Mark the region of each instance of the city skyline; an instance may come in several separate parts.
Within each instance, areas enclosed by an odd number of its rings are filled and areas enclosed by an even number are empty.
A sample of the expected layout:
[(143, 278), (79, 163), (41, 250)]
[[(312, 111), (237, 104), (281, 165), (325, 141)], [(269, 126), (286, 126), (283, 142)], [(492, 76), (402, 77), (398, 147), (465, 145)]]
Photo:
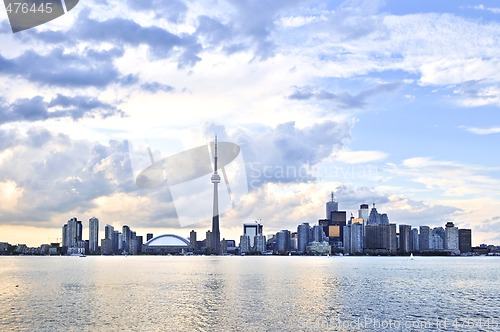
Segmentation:
[[(289, 240), (291, 234), (295, 233), (298, 241), (295, 245), (299, 253), (304, 253), (306, 247), (313, 241), (320, 242), (327, 241), (331, 247), (328, 252), (337, 253), (366, 253), (375, 254), (370, 249), (370, 245), (368, 239), (367, 227), (383, 225), (392, 226), (394, 250), (398, 249), (397, 254), (402, 254), (427, 250), (439, 251), (447, 248), (448, 226), (456, 230), (454, 247), (458, 248), (459, 237), (466, 236), (470, 247), (479, 247), (473, 240), (474, 230), (455, 227), (453, 221), (446, 222), (445, 229), (440, 225), (423, 225), (415, 227), (398, 222), (390, 221), (386, 213), (379, 213), (373, 203), (372, 210), (368, 211), (368, 204), (361, 204), (356, 218), (352, 212), (348, 219), (346, 211), (339, 210), (339, 202), (335, 201), (331, 192), (331, 200), (325, 202), (326, 212), (326, 219), (319, 218), (316, 222), (310, 221), (299, 224), (296, 232), (287, 229), (274, 232), (263, 233), (262, 219), (258, 219), (250, 223), (243, 223), (243, 235), (239, 236), (240, 242), (237, 246), (243, 252), (250, 252), (257, 246), (255, 241), (260, 241), (259, 252), (267, 251), (265, 244), (266, 236), (275, 237), (276, 243), (280, 242), (279, 238), (282, 232), (287, 232)], [(104, 233), (100, 239), (98, 235), (99, 229), (99, 218), (91, 217), (88, 221), (89, 236), (87, 241), (83, 236), (85, 232), (82, 222), (76, 217), (72, 217), (62, 226), (61, 248), (69, 253), (79, 252), (84, 248), (83, 253), (98, 254), (117, 254), (122, 245), (118, 242), (118, 234), (129, 240), (124, 240), (123, 247), (130, 247), (127, 241), (139, 239), (142, 245), (145, 237), (138, 232), (134, 231), (127, 225), (122, 225), (123, 232), (115, 231), (112, 224), (106, 223)], [(225, 252), (213, 245), (215, 238), (212, 224), (212, 230), (207, 230), (205, 239), (203, 240), (207, 254), (220, 254)], [(176, 234), (166, 234), (160, 231), (160, 235), (147, 232), (146, 242), (155, 237), (163, 237), (167, 235), (182, 238), (188, 243), (196, 242), (197, 233), (193, 228), (187, 236)], [(302, 239), (301, 228), (306, 227), (309, 240)], [(420, 244), (418, 239), (408, 239), (416, 235), (422, 242), (422, 237), (427, 238), (428, 244)], [(133, 254), (142, 253), (142, 249), (138, 249), (139, 243), (130, 250)], [(435, 244), (440, 228), (442, 233), (440, 243)], [(233, 238), (222, 236), (225, 241), (231, 241), (237, 243)], [(486, 245), (500, 247), (494, 243), (480, 243), (481, 246)], [(343, 242), (340, 249), (336, 248), (336, 241)], [(275, 252), (281, 252), (278, 244)], [(335, 233), (332, 238), (328, 238), (331, 232)], [(338, 230), (330, 229), (338, 225)], [(401, 253), (399, 247), (402, 243)], [(370, 231), (376, 231), (375, 227)], [(257, 240), (256, 236), (262, 237)], [(128, 253), (128, 250), (121, 249)]]
[[(381, 205), (392, 220), (415, 227), (426, 225), (444, 225), (451, 220), (464, 228), (473, 229), (474, 244), (500, 242), (500, 157), (493, 151), (500, 143), (499, 92), (500, 7), (496, 1), (458, 1), (443, 3), (427, 1), (278, 1), (262, 6), (257, 2), (222, 1), (217, 4), (179, 0), (170, 2), (98, 1), (89, 0), (47, 24), (13, 34), (5, 10), (0, 9), (0, 200), (0, 240), (37, 245), (60, 239), (60, 227), (70, 216), (97, 217), (102, 223), (133, 224), (137, 233), (186, 233), (191, 229), (208, 230), (213, 219), (209, 216), (192, 225), (180, 225), (173, 198), (167, 187), (148, 190), (136, 186), (129, 147), (137, 141), (148, 141), (157, 160), (209, 143), (216, 133), (221, 141), (239, 145), (249, 192), (235, 200), (235, 207), (221, 213), (221, 236), (238, 240), (242, 223), (261, 218), (269, 230), (291, 229), (302, 222), (314, 223), (323, 213), (327, 193), (333, 190), (337, 200), (354, 210), (361, 203)], [(178, 201), (200, 204), (194, 194), (187, 191)], [(204, 180), (210, 193), (203, 202), (211, 202), (210, 174)]]

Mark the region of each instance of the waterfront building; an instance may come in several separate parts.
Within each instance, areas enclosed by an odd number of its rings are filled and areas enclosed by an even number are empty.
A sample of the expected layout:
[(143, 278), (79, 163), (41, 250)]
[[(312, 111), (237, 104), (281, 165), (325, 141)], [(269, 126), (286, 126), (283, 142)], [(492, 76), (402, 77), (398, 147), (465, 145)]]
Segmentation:
[(363, 252), (364, 245), (363, 244), (363, 218), (354, 218), (351, 213), (351, 217), (347, 225), (343, 227), (343, 252), (346, 254), (359, 254)]
[(154, 237), (153, 234), (154, 233), (147, 233), (146, 238), (147, 242), (148, 241)]
[(254, 238), (254, 251), (260, 252), (261, 253), (265, 251), (266, 251), (266, 237), (262, 234), (257, 234)]
[(245, 254), (251, 251), (250, 240), (249, 236), (247, 235), (241, 235), (240, 238), (240, 254)]
[(137, 253), (142, 253), (143, 251), (143, 236), (136, 236), (136, 246), (137, 250), (136, 248)]
[(310, 228), (309, 223), (304, 223), (300, 225), (298, 225), (297, 230), (298, 247), (297, 250), (298, 252), (302, 253), (306, 252), (306, 248), (308, 244), (310, 241), (309, 234), (310, 236)]
[(444, 239), (444, 249), (449, 251), (453, 254), (458, 255), (460, 254), (459, 245), (459, 231), (457, 227), (455, 227), (453, 222), (447, 222), (445, 226)]
[(365, 252), (375, 254), (388, 254), (395, 255), (397, 252), (397, 245), (396, 224), (370, 224), (365, 226)]
[(209, 229), (206, 233), (205, 244), (205, 248), (206, 250), (209, 254), (213, 252), (213, 247), (214, 247), (212, 243), (214, 239), (211, 231)]
[(404, 255), (409, 254), (412, 250), (411, 245), (410, 247), (412, 237), (411, 236), (411, 226), (409, 225), (400, 224), (399, 227), (399, 252)]
[(438, 251), (444, 250), (445, 232), (444, 228), (442, 227), (435, 227), (432, 232), (433, 246), (433, 250)]
[(432, 232), (429, 226), (420, 226), (420, 232), (419, 239), (420, 251), (422, 252), (429, 251), (434, 249), (433, 244), (432, 236)]
[(276, 247), (275, 251), (279, 254), (282, 255), (287, 253), (291, 251), (291, 244), (290, 231), (288, 230), (282, 230), (276, 234)]
[(321, 242), (316, 241), (312, 241), (307, 245), (306, 249), (306, 253), (310, 255), (327, 255), (331, 254), (331, 247), (329, 243), (330, 242), (325, 241)]
[(152, 254), (179, 254), (188, 252), (190, 248), (190, 244), (188, 240), (180, 236), (172, 234), (165, 234), (153, 238), (146, 242), (143, 247), (145, 253)]
[(471, 230), (472, 229), (459, 229), (459, 249), (461, 253), (468, 253), (472, 252)]
[(190, 247), (194, 249), (196, 249), (197, 245), (196, 247), (197, 241), (197, 234), (195, 230), (192, 230), (190, 233)]
[(99, 247), (99, 222), (98, 218), (94, 217), (93, 217), (89, 219), (89, 252), (94, 254), (98, 253)]
[(413, 228), (411, 231), (411, 252), (418, 252), (420, 251), (419, 236), (418, 230), (417, 228)]
[(249, 236), (250, 240), (250, 246), (252, 249), (255, 245), (255, 236), (260, 235), (258, 234), (263, 234), (263, 227), (260, 223), (254, 222), (256, 223), (245, 223), (243, 226), (243, 234)]

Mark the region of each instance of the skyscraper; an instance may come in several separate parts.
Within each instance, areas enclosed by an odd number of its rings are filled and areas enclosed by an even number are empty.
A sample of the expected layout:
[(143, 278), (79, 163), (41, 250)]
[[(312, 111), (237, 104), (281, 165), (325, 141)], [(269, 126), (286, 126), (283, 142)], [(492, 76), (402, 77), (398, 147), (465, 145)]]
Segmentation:
[(369, 208), (368, 204), (361, 204), (358, 213), (358, 217), (363, 219), (364, 220), (364, 224), (366, 224), (368, 220), (369, 214)]
[(338, 202), (335, 201), (333, 191), (331, 194), (331, 201), (327, 202), (326, 205), (326, 219), (330, 219), (331, 217), (331, 213), (335, 211), (338, 211)]
[(291, 244), (290, 231), (288, 230), (282, 230), (276, 234), (276, 250), (278, 254), (285, 254), (291, 250)]
[(308, 223), (303, 223), (297, 227), (298, 245), (298, 252), (304, 253), (309, 242), (310, 231), (310, 227)]
[(190, 233), (190, 246), (192, 249), (196, 249), (197, 235), (196, 231), (194, 230), (193, 229)]
[(240, 245), (239, 243), (240, 249), (240, 253), (243, 254), (247, 253), (251, 251), (249, 235), (241, 235), (240, 238)]
[(459, 249), (461, 253), (468, 253), (472, 251), (471, 238), (471, 229), (459, 229)]
[(89, 249), (90, 253), (98, 253), (99, 235), (98, 237), (99, 229), (99, 221), (97, 218), (93, 217), (89, 219)]
[(420, 226), (419, 239), (420, 251), (422, 252), (426, 251), (433, 250), (432, 233), (429, 226)]
[(381, 224), (389, 224), (389, 220), (387, 214), (379, 214), (377, 210), (374, 203), (367, 220), (366, 225)]
[(420, 251), (420, 247), (418, 230), (417, 228), (413, 228), (411, 231), (411, 250), (412, 252), (416, 252)]
[(404, 255), (405, 254), (409, 254), (412, 250), (411, 246), (410, 245), (412, 241), (411, 240), (411, 226), (409, 225), (400, 224), (399, 227), (399, 243), (400, 253)]
[(354, 218), (351, 213), (351, 217), (347, 225), (343, 227), (344, 231), (343, 232), (343, 249), (344, 253), (351, 254), (359, 254), (363, 252), (363, 218)]
[(243, 226), (244, 230), (243, 234), (249, 236), (250, 242), (250, 246), (252, 249), (255, 245), (255, 236), (256, 236), (263, 233), (263, 226), (256, 222), (254, 223), (245, 223)]
[(217, 172), (218, 167), (217, 166), (217, 158), (218, 160), (217, 151), (217, 136), (215, 136), (214, 153), (214, 173), (211, 178), (211, 181), (214, 185), (213, 207), (212, 230), (212, 242), (210, 247), (209, 247), (212, 254), (220, 254), (220, 235), (219, 222), (218, 199), (218, 185), (221, 179)]
[(448, 222), (445, 227), (444, 245), (444, 249), (451, 251), (453, 254), (458, 255), (460, 254), (459, 247), (459, 231), (457, 227), (455, 227), (453, 222)]

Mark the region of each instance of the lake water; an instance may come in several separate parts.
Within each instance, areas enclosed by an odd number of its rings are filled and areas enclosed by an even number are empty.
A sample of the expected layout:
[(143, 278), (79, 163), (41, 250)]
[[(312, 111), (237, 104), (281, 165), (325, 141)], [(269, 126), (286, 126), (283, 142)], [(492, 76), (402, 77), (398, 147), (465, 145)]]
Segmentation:
[(500, 257), (415, 257), (414, 261), (406, 257), (261, 257), (169, 256), (87, 257), (0, 257), (0, 331), (7, 331), (437, 331), (500, 331)]

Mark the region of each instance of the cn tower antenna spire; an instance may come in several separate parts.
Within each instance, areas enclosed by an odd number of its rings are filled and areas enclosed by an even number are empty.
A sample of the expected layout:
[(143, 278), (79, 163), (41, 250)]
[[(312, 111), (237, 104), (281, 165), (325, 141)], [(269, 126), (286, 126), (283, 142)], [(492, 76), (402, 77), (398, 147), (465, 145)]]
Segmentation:
[(214, 162), (214, 166), (215, 174), (217, 174), (217, 161), (218, 157), (217, 152), (217, 135), (215, 135), (215, 149)]
[(213, 203), (212, 228), (212, 239), (209, 250), (211, 254), (220, 255), (220, 236), (219, 221), (218, 198), (218, 185), (221, 179), (217, 172), (217, 161), (218, 157), (217, 152), (217, 135), (215, 135), (214, 148), (214, 173), (211, 178), (211, 182), (212, 182), (214, 186)]

